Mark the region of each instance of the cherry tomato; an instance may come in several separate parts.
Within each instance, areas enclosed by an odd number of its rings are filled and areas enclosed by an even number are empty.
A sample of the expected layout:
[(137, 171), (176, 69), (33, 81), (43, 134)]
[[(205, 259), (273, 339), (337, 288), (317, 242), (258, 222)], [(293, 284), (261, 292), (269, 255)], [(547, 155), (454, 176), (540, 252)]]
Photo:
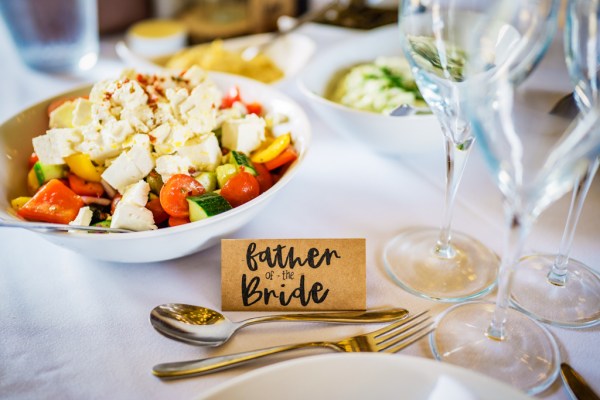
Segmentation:
[(259, 184), (260, 188), (260, 193), (264, 192), (273, 186), (273, 178), (271, 174), (262, 163), (253, 163), (254, 168), (257, 172), (259, 174), (255, 177)]
[(165, 212), (160, 203), (160, 198), (155, 198), (146, 203), (146, 207), (153, 213), (154, 223), (158, 225), (164, 222), (169, 219), (169, 215)]
[(234, 103), (237, 102), (242, 102), (241, 97), (239, 89), (237, 86), (232, 86), (227, 93), (222, 99), (221, 105), (221, 109), (224, 109), (231, 108)]
[(170, 216), (175, 217), (184, 218), (189, 216), (189, 207), (186, 198), (189, 196), (197, 196), (205, 193), (205, 189), (202, 184), (192, 177), (184, 174), (176, 174), (171, 177), (163, 186), (160, 191), (160, 203), (162, 207)]
[(234, 207), (241, 205), (257, 197), (260, 193), (260, 185), (256, 178), (248, 172), (242, 171), (229, 179), (222, 188), (220, 194)]
[(168, 220), (168, 225), (171, 227), (177, 226), (189, 223), (190, 221), (188, 217), (175, 217), (171, 216)]
[(252, 102), (245, 105), (247, 110), (248, 114), (255, 114), (259, 116), (262, 114), (262, 106), (260, 103), (256, 102)]

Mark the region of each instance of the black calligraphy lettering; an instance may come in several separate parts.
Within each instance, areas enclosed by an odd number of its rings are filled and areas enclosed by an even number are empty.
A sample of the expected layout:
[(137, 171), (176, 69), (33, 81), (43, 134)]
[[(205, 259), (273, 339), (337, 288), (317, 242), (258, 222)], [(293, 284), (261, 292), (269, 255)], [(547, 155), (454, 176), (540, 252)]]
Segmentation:
[(319, 268), (322, 264), (331, 265), (333, 258), (338, 259), (342, 258), (336, 250), (327, 249), (322, 253), (315, 247), (309, 249), (305, 258), (295, 255), (296, 250), (292, 245), (286, 253), (286, 246), (279, 244), (274, 248), (268, 247), (261, 251), (257, 251), (257, 246), (255, 242), (251, 242), (247, 247), (246, 256), (246, 263), (249, 270), (256, 271), (259, 267), (258, 262), (263, 263), (270, 268), (278, 267), (282, 269), (287, 268), (293, 269), (298, 266), (302, 266), (307, 265), (313, 269)]
[[(256, 276), (250, 279), (250, 281), (248, 284), (246, 283), (247, 279), (247, 275), (243, 273), (242, 278), (242, 298), (244, 306), (250, 306), (256, 303), (261, 300), (262, 296), (262, 292), (259, 290), (257, 290), (260, 282), (260, 278)], [(250, 299), (255, 295), (255, 300)]]
[(248, 267), (248, 269), (252, 271), (256, 271), (258, 269), (258, 265), (255, 259), (253, 258), (255, 257), (254, 252), (256, 249), (256, 242), (252, 242), (248, 245), (246, 253), (246, 263)]

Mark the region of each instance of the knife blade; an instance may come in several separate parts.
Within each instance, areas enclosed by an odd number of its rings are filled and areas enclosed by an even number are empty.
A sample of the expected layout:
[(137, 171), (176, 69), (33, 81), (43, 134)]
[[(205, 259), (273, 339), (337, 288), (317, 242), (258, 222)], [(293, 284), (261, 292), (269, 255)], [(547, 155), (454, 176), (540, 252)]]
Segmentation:
[(561, 363), (561, 376), (567, 390), (572, 397), (577, 400), (600, 400), (600, 398), (580, 375), (567, 363)]

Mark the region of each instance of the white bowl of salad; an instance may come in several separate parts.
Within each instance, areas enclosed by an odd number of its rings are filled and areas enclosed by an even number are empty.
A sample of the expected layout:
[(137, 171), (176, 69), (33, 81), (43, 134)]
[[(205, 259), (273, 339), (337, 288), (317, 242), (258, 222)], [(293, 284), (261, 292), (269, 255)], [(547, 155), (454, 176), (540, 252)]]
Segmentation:
[[(346, 40), (325, 50), (310, 61), (298, 78), (298, 86), (315, 112), (336, 131), (345, 138), (356, 140), (381, 153), (394, 154), (425, 153), (442, 145), (442, 138), (439, 125), (435, 116), (427, 111), (426, 104), (420, 95), (412, 77), (409, 66), (400, 49), (397, 29), (397, 25), (390, 25), (367, 32), (363, 35)], [(390, 116), (390, 112), (402, 104), (406, 104), (426, 111), (402, 117)]]
[(33, 106), (0, 125), (0, 153), (8, 155), (0, 159), (0, 218), (85, 226), (97, 226), (129, 230), (125, 233), (91, 233), (72, 230), (64, 232), (37, 231), (46, 239), (58, 245), (93, 258), (121, 262), (151, 262), (177, 258), (208, 248), (252, 220), (293, 177), (304, 158), (310, 141), (310, 125), (304, 112), (295, 102), (271, 86), (237, 76), (219, 73), (208, 73), (195, 66), (186, 71), (153, 75), (124, 70), (121, 77), (63, 94)]

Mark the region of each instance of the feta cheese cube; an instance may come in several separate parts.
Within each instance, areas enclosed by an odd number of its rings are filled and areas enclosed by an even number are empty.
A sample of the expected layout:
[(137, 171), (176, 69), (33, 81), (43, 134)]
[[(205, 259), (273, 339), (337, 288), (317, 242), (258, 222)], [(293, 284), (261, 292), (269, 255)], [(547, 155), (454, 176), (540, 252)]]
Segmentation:
[(196, 65), (193, 65), (184, 73), (183, 78), (190, 81), (190, 86), (196, 86), (205, 81), (209, 77), (206, 71)]
[(167, 138), (170, 134), (171, 132), (171, 128), (169, 124), (165, 123), (160, 125), (153, 130), (148, 134), (153, 137), (154, 137), (155, 141), (153, 142), (156, 144), (160, 144), (164, 143)]
[(165, 155), (156, 159), (156, 171), (161, 175), (163, 182), (167, 182), (170, 177), (176, 174), (184, 174), (189, 175), (189, 169), (193, 166), (189, 159), (185, 157), (177, 155)]
[(105, 143), (103, 137), (98, 129), (94, 124), (91, 124), (81, 128), (83, 139), (84, 140), (75, 147), (77, 151), (89, 155), (91, 159), (99, 164), (104, 163), (106, 159), (112, 158), (118, 156), (121, 151), (120, 147), (111, 145)]
[(101, 134), (102, 138), (105, 143), (109, 145), (116, 144), (120, 144), (127, 140), (130, 135), (134, 134), (134, 130), (131, 124), (127, 120), (123, 120), (109, 119), (102, 124)]
[(55, 128), (47, 131), (45, 135), (38, 136), (32, 140), (34, 149), (40, 161), (44, 164), (64, 164), (63, 158), (76, 153), (74, 146), (82, 141), (81, 133), (78, 129), (72, 128)]
[(118, 156), (102, 174), (102, 178), (114, 188), (118, 190), (121, 194), (125, 192), (126, 187), (144, 178), (146, 175), (142, 173), (133, 160), (124, 152)]
[(124, 194), (119, 203), (123, 202), (138, 206), (143, 207), (147, 204), (150, 187), (148, 183), (143, 180), (138, 181), (138, 182), (128, 186), (125, 190)]
[(69, 221), (69, 225), (73, 225), (88, 226), (90, 225), (93, 215), (93, 213), (89, 206), (85, 206), (80, 208), (78, 213), (74, 220), (70, 222)]
[(193, 165), (197, 169), (203, 171), (214, 171), (221, 161), (222, 153), (216, 136), (212, 133), (211, 133), (202, 137), (193, 139), (189, 141), (183, 146), (177, 149), (177, 154), (186, 157)]
[(75, 100), (75, 105), (72, 120), (73, 126), (78, 127), (84, 126), (92, 123), (92, 103), (88, 100), (83, 98), (79, 98)]
[(111, 221), (110, 228), (117, 228), (128, 229), (138, 231), (153, 230), (158, 228), (154, 223), (153, 214), (149, 209), (130, 203), (120, 201), (117, 205)]
[(222, 126), (222, 142), (223, 146), (231, 150), (239, 151), (248, 154), (259, 147), (265, 137), (265, 129), (266, 123), (263, 119), (253, 114), (249, 114), (242, 119), (225, 121)]
[(144, 178), (146, 176), (154, 169), (155, 163), (151, 153), (149, 147), (142, 144), (134, 144), (127, 152), (127, 156), (133, 161), (135, 165), (141, 172)]

